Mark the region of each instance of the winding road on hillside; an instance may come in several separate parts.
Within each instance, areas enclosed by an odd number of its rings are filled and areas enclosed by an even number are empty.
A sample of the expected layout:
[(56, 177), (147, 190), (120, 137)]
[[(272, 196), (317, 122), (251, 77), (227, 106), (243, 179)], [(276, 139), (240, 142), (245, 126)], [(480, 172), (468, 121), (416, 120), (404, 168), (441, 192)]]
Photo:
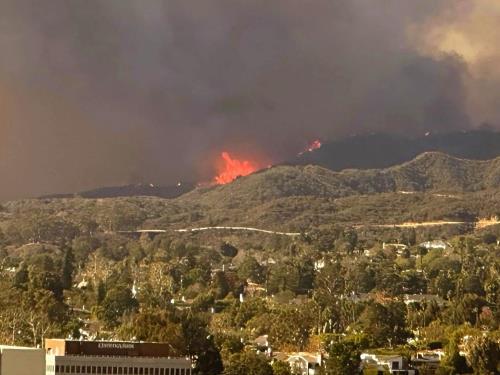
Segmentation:
[[(488, 219), (481, 219), (475, 222), (459, 221), (440, 221), (418, 222), (409, 222), (394, 224), (362, 224), (353, 226), (356, 228), (372, 227), (379, 228), (411, 228), (428, 227), (450, 225), (473, 225), (477, 229), (481, 229), (490, 226), (500, 224), (500, 218), (495, 217)], [(210, 226), (206, 227), (189, 228), (179, 229), (174, 229), (170, 231), (181, 233), (190, 233), (208, 231), (212, 230), (219, 231), (246, 231), (293, 237), (299, 236), (303, 233), (295, 232), (283, 232), (250, 227), (234, 226)], [(170, 230), (160, 229), (141, 229), (143, 230), (129, 231), (120, 231), (117, 233), (128, 234), (159, 234), (168, 232)]]
[[(177, 229), (171, 230), (179, 233), (199, 232), (203, 231), (216, 230), (246, 231), (287, 236), (293, 237), (294, 236), (299, 236), (302, 234), (298, 232), (284, 232), (268, 230), (250, 227), (232, 226), (212, 226), (210, 227), (203, 227), (193, 228)], [(121, 231), (117, 233), (123, 233), (125, 234), (130, 233), (143, 234), (141, 233), (153, 234), (166, 233), (168, 230), (158, 229), (141, 229), (143, 230), (129, 231)]]
[(244, 231), (259, 232), (263, 233), (280, 235), (289, 236), (300, 236), (302, 233), (294, 232), (283, 232), (268, 230), (261, 229), (249, 227), (229, 226), (217, 226), (213, 227), (205, 227), (186, 229), (178, 229), (173, 231), (178, 232), (195, 232), (211, 230), (231, 230)]

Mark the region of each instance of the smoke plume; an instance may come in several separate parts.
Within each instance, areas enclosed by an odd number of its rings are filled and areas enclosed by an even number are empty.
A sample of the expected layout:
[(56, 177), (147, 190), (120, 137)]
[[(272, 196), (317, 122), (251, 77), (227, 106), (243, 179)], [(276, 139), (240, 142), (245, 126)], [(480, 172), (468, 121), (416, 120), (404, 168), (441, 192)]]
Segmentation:
[(500, 52), (496, 42), (500, 7), (487, 0), (317, 0), (313, 1), (295, 0), (50, 0), (3, 0), (0, 9), (0, 200), (48, 193), (77, 191), (97, 186), (142, 182), (169, 183), (180, 179), (197, 180), (211, 176), (211, 163), (224, 149), (237, 156), (273, 160), (293, 155), (310, 139), (329, 139), (358, 132), (385, 131), (409, 134), (470, 128), (485, 122), (500, 123)]

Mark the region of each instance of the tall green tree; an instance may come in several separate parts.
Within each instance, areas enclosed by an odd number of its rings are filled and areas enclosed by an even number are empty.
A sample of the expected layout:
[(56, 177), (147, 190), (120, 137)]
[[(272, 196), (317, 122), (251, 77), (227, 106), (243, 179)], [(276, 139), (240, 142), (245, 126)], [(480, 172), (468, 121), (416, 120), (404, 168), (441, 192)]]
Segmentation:
[(97, 292), (96, 299), (97, 305), (101, 305), (103, 302), (106, 296), (106, 288), (105, 283), (101, 280), (99, 280), (97, 287)]
[(285, 362), (281, 361), (274, 361), (272, 365), (273, 373), (275, 375), (292, 375), (291, 369), (289, 364)]
[(467, 362), (473, 370), (475, 374), (493, 375), (500, 374), (500, 344), (497, 338), (495, 339), (489, 335), (472, 336), (467, 341), (466, 347), (468, 355), (467, 356)]
[(262, 354), (258, 354), (254, 352), (235, 353), (229, 360), (229, 362), (224, 370), (223, 374), (226, 375), (273, 375), (273, 368), (269, 363), (267, 358)]
[(263, 268), (262, 267), (253, 256), (247, 255), (240, 264), (237, 271), (239, 277), (244, 281), (249, 280), (253, 282), (258, 283), (262, 282), (264, 278)]
[(405, 343), (410, 334), (406, 326), (406, 306), (402, 303), (392, 303), (385, 305), (373, 302), (366, 306), (356, 323), (357, 327), (362, 330), (364, 334), (368, 336), (373, 347), (390, 346)]
[(195, 367), (193, 370), (193, 374), (198, 375), (216, 375), (221, 374), (224, 369), (219, 349), (216, 345), (213, 336), (206, 330), (207, 322), (199, 316), (189, 312), (181, 318), (181, 326), (186, 345), (186, 354), (195, 359)]
[(221, 299), (222, 299), (227, 296), (230, 290), (229, 285), (224, 272), (218, 271), (214, 276), (212, 283), (212, 287), (215, 293), (216, 298)]
[(460, 338), (458, 334), (454, 334), (450, 340), (446, 348), (446, 354), (437, 372), (438, 375), (444, 375), (465, 374), (470, 373), (471, 369), (470, 369), (467, 364), (465, 356), (460, 355), (460, 351), (458, 345)]
[(154, 342), (160, 342), (168, 344), (170, 349), (169, 355), (174, 356), (184, 355), (186, 351), (184, 339), (181, 326), (172, 312), (167, 311), (160, 309), (149, 309), (135, 313), (124, 321), (118, 330), (119, 337), (124, 340), (136, 340)]
[(114, 328), (119, 325), (122, 317), (126, 313), (130, 313), (136, 311), (138, 307), (138, 302), (132, 295), (130, 288), (126, 285), (118, 285), (107, 291), (106, 296), (103, 301), (100, 316), (109, 328)]
[(360, 369), (361, 357), (360, 359), (361, 352), (357, 344), (349, 341), (340, 341), (330, 345), (328, 352), (329, 356), (325, 364), (325, 375), (352, 375), (360, 373)]
[(13, 283), (14, 286), (18, 288), (26, 288), (29, 280), (29, 274), (28, 267), (26, 263), (27, 262), (22, 262), (14, 276)]
[(267, 287), (269, 293), (274, 294), (280, 292), (290, 290), (288, 291), (296, 292), (299, 286), (300, 282), (300, 275), (298, 267), (290, 262), (286, 262), (281, 264), (276, 264), (271, 267), (270, 266), (268, 278)]
[(75, 260), (73, 254), (72, 248), (68, 246), (65, 250), (64, 257), (63, 255), (62, 270), (61, 281), (63, 288), (68, 290), (71, 289), (73, 281), (74, 265)]

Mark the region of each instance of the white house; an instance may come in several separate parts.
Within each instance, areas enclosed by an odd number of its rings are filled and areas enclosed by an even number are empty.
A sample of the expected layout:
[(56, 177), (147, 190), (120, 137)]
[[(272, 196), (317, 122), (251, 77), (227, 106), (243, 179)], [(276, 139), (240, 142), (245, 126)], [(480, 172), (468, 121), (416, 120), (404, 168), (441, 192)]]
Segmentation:
[(416, 356), (412, 358), (412, 364), (414, 367), (422, 372), (427, 371), (436, 371), (440, 365), (441, 361), (444, 356), (444, 351), (440, 349), (438, 350), (419, 351)]
[(407, 361), (405, 361), (403, 357), (399, 355), (384, 355), (365, 353), (361, 353), (362, 368), (374, 368), (378, 371), (384, 372), (389, 371), (390, 374), (404, 375), (416, 375), (416, 371), (409, 368)]
[(432, 249), (439, 249), (446, 250), (449, 246), (450, 248), (450, 244), (442, 240), (434, 240), (432, 241), (427, 241), (419, 244), (419, 246), (425, 248), (429, 250)]
[(290, 355), (287, 360), (294, 373), (302, 375), (314, 375), (319, 373), (319, 369), (322, 364), (322, 358), (321, 354), (318, 354), (301, 352)]
[(382, 247), (382, 249), (390, 249), (403, 250), (408, 249), (408, 245), (399, 243), (387, 243), (383, 242)]
[(413, 303), (418, 304), (434, 301), (438, 306), (442, 306), (445, 304), (445, 300), (439, 296), (438, 295), (430, 294), (405, 294), (404, 297), (404, 302), (407, 306)]
[(321, 353), (297, 352), (299, 353), (287, 353), (277, 352), (272, 356), (276, 359), (288, 363), (294, 374), (303, 375), (315, 375), (319, 374), (319, 371), (322, 364), (323, 359)]

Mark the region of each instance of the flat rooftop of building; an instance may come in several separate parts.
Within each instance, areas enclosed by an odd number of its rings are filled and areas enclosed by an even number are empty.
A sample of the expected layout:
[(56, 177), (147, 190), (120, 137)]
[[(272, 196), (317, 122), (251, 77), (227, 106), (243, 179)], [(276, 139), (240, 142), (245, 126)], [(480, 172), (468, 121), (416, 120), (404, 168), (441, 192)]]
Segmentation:
[(41, 350), (43, 349), (32, 347), (17, 346), (11, 345), (1, 345), (0, 343), (0, 352), (4, 350)]

